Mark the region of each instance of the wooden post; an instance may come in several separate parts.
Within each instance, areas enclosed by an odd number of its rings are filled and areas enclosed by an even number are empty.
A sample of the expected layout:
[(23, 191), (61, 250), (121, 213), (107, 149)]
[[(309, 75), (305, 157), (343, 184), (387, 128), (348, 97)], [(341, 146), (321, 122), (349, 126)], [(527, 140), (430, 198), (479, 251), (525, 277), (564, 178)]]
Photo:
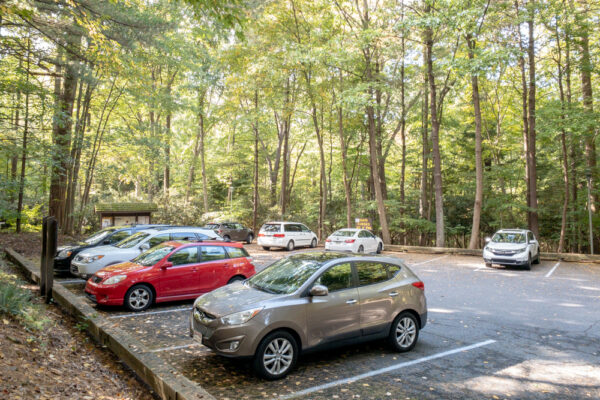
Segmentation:
[(45, 283), (43, 295), (46, 303), (50, 303), (52, 297), (52, 293), (54, 270), (54, 259), (56, 255), (57, 245), (58, 227), (57, 220), (53, 217), (49, 217), (47, 223), (46, 255), (45, 256), (45, 270), (42, 274), (45, 278)]
[(47, 239), (47, 222), (49, 218), (47, 216), (43, 218), (42, 235), (42, 248), (41, 253), (40, 276), (40, 294), (42, 297), (45, 293), (46, 281), (45, 276), (46, 278), (46, 272), (45, 274), (46, 269)]

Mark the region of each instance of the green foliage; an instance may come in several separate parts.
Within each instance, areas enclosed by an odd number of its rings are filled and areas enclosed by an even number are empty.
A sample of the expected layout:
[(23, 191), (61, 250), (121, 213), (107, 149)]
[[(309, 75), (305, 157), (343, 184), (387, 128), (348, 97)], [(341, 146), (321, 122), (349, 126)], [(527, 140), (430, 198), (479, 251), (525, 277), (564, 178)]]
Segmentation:
[(33, 296), (30, 290), (23, 287), (24, 283), (17, 279), (13, 276), (0, 271), (0, 314), (9, 315), (23, 323), (25, 327), (31, 330), (42, 330), (50, 323), (49, 319), (44, 316), (41, 307), (34, 302)]

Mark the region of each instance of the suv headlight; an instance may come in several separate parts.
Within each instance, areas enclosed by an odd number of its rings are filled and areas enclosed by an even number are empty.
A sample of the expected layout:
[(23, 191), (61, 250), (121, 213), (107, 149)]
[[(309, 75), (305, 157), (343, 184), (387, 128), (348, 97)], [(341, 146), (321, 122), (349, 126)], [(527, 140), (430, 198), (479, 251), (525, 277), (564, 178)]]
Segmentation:
[(107, 279), (106, 281), (102, 282), (102, 284), (106, 285), (110, 285), (118, 283), (124, 280), (127, 276), (125, 275), (116, 275)]
[(525, 247), (518, 248), (515, 250), (517, 253), (521, 253), (526, 251), (527, 250), (527, 246), (523, 246)]
[(71, 256), (72, 252), (71, 250), (66, 250), (66, 249), (59, 252), (57, 257), (60, 258), (66, 258), (70, 256)]
[(103, 258), (105, 256), (103, 255), (98, 255), (94, 256), (85, 256), (82, 258), (82, 262), (85, 263), (91, 263), (98, 260)]
[(262, 311), (264, 307), (260, 307), (262, 308), (257, 308), (243, 311), (227, 315), (221, 318), (220, 320), (223, 325), (238, 325), (243, 324), (247, 322), (254, 317), (261, 311)]

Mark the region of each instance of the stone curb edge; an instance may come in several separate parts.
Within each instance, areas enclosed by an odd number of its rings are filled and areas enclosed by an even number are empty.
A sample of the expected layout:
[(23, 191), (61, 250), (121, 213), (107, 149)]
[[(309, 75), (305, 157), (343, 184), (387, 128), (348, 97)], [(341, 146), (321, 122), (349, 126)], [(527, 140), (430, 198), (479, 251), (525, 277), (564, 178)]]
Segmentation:
[[(391, 245), (385, 245), (384, 250), (386, 251), (429, 254), (449, 254), (475, 256), (482, 257), (482, 249), (477, 249), (474, 250), (461, 248), (441, 248), (431, 247), (413, 246)], [(554, 253), (540, 252), (541, 260), (592, 263), (600, 264), (600, 255), (593, 255), (570, 253)]]
[[(66, 311), (81, 321), (88, 333), (98, 342), (106, 346), (127, 365), (164, 400), (214, 400), (214, 397), (199, 385), (179, 374), (157, 356), (120, 329), (113, 326), (104, 318), (99, 318), (94, 308), (77, 297), (62, 285), (54, 282), (52, 291), (54, 301)], [(10, 248), (4, 248), (5, 253), (8, 259), (13, 262), (30, 281), (39, 283), (40, 279), (39, 272), (32, 266), (30, 262)]]

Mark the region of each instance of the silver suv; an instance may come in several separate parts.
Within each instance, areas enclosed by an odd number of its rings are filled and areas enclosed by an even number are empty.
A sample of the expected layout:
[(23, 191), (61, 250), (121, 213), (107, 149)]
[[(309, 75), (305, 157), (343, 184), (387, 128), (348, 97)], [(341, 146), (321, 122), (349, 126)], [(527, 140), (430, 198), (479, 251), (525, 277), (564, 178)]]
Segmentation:
[(382, 338), (387, 338), (393, 348), (401, 352), (409, 351), (416, 345), (420, 329), (426, 325), (427, 308), (423, 282), (400, 260), (392, 257), (351, 255), (335, 252), (303, 252), (283, 258), (247, 280), (222, 287), (200, 297), (195, 301), (190, 318), (190, 335), (217, 353), (227, 357), (253, 357), (253, 366), (258, 375), (269, 380), (283, 378), (293, 369), (300, 352)]

